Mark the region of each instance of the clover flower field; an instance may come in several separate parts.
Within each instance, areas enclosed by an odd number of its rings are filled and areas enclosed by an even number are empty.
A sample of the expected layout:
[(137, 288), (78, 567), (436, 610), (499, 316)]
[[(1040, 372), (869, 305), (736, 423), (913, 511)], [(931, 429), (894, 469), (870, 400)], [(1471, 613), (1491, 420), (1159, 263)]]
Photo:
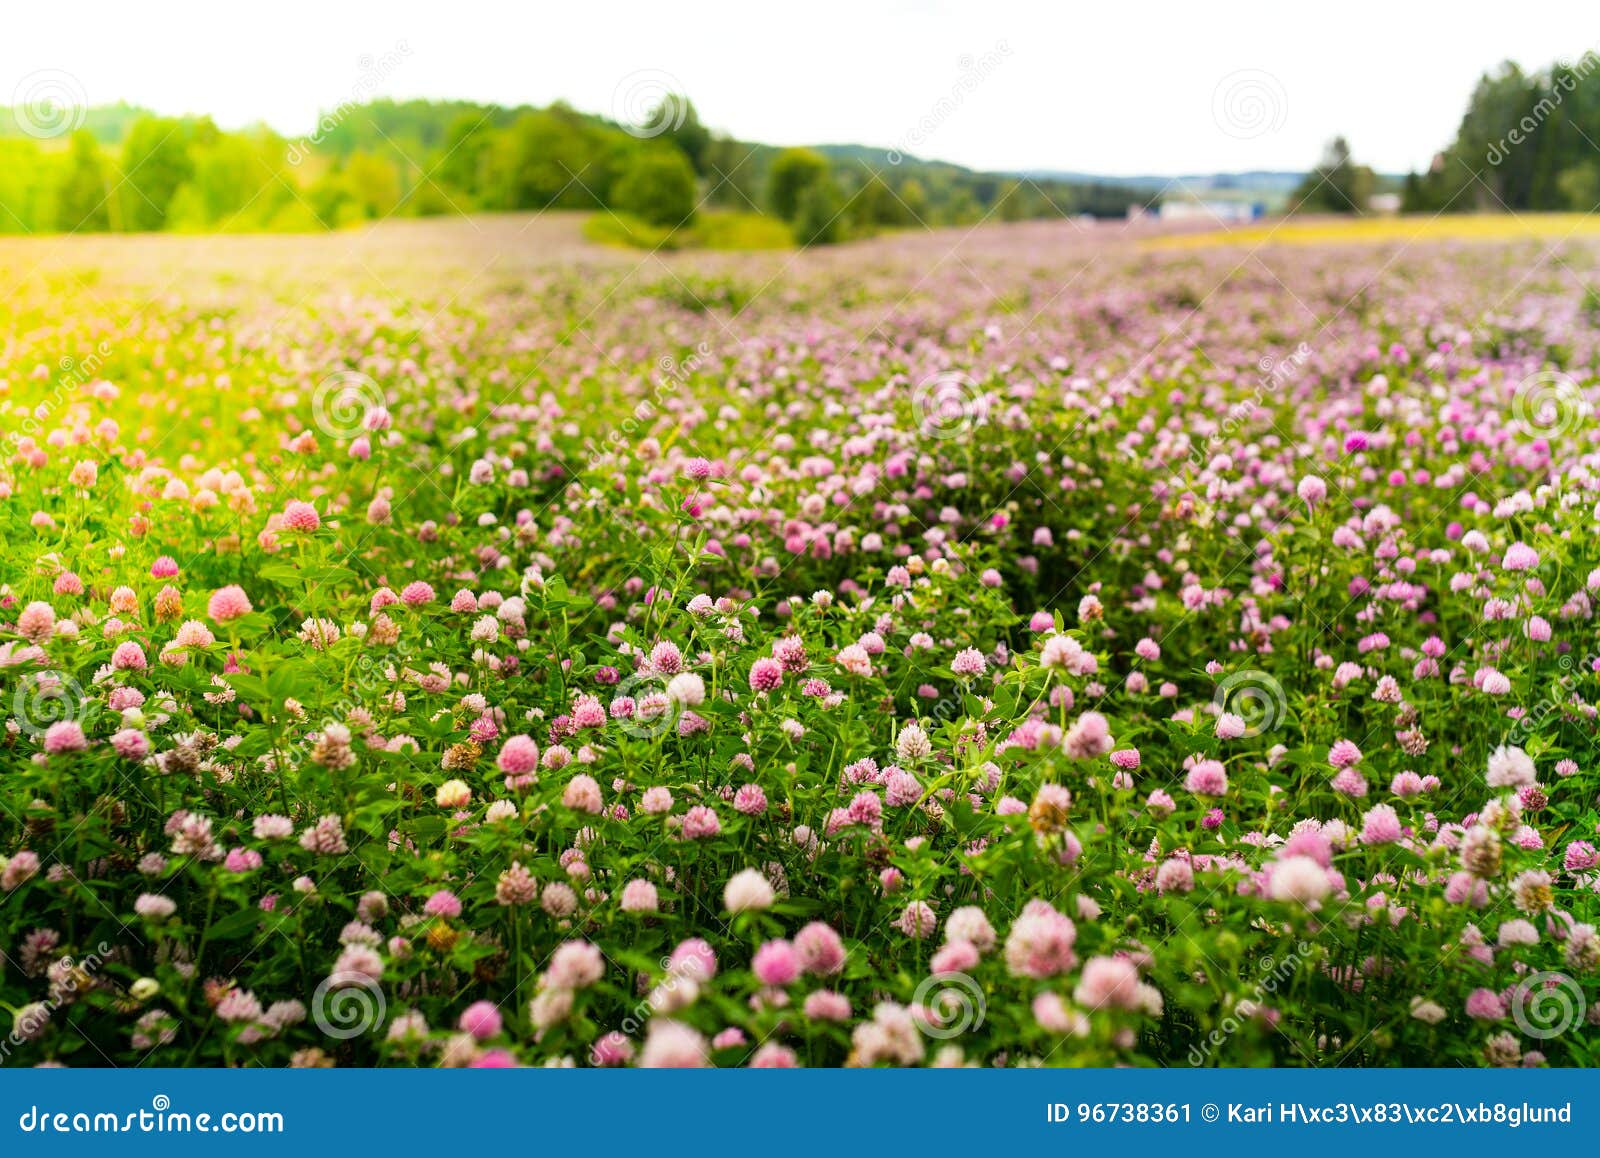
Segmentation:
[(588, 247), (560, 215), (403, 225), (309, 239), (141, 238), (8, 242), (0, 355), (0, 1027), (5, 1064), (270, 1066), (1573, 1065), (1600, 1061), (1599, 466), (1595, 242), (1183, 247), (1063, 222), (892, 237), (823, 252), (649, 256)]

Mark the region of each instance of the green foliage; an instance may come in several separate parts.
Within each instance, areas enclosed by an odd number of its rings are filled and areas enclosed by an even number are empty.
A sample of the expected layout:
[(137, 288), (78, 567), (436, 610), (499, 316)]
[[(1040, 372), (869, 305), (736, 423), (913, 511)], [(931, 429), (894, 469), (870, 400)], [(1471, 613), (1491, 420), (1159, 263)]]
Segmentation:
[(661, 134), (679, 148), (697, 173), (705, 173), (714, 136), (701, 122), (694, 104), (685, 97), (670, 93), (660, 102), (647, 123), (648, 128), (660, 128)]
[(1591, 211), (1600, 199), (1593, 142), (1600, 139), (1600, 60), (1592, 50), (1572, 65), (1556, 64), (1541, 72), (1527, 73), (1512, 61), (1481, 77), (1470, 98), (1454, 141), (1437, 157), (1427, 173), (1410, 175), (1402, 206), (1409, 211), (1427, 212), (1480, 210)]
[(1291, 197), (1291, 204), (1295, 212), (1358, 214), (1366, 212), (1375, 187), (1375, 177), (1371, 168), (1354, 163), (1348, 143), (1342, 136), (1329, 143), (1321, 163), (1308, 174)]
[(754, 250), (785, 249), (794, 246), (794, 237), (790, 229), (780, 220), (763, 214), (722, 211), (703, 213), (699, 216), (693, 231), (698, 245), (704, 248), (727, 250)]
[(584, 235), (591, 240), (607, 244), (652, 251), (661, 250), (702, 249), (739, 251), (785, 249), (795, 245), (794, 235), (785, 223), (766, 215), (721, 211), (699, 212), (691, 224), (676, 228), (654, 225), (629, 214), (604, 211), (594, 214), (584, 225)]
[(687, 232), (666, 227), (657, 226), (629, 214), (603, 210), (593, 215), (585, 222), (583, 230), (585, 238), (605, 244), (651, 251), (672, 251), (683, 248), (690, 242), (690, 236)]
[(508, 107), (460, 101), (382, 100), (327, 109), (305, 137), (287, 139), (264, 127), (225, 133), (207, 118), (164, 118), (127, 104), (83, 111), (79, 136), (42, 141), (22, 132), (8, 109), (0, 117), (0, 233), (162, 230), (189, 232), (335, 228), (395, 216), (557, 209), (609, 209), (648, 227), (689, 221), (701, 206), (721, 210), (717, 222), (691, 244), (722, 247), (746, 237), (753, 248), (793, 245), (794, 235), (762, 213), (768, 207), (816, 244), (890, 229), (971, 224), (990, 216), (1008, 220), (1089, 212), (1120, 216), (1138, 191), (1050, 180), (1006, 178), (855, 146), (784, 149), (731, 139), (709, 130), (688, 98), (670, 94), (633, 130), (558, 103), (546, 108)]
[(841, 239), (843, 230), (842, 219), (845, 203), (836, 185), (828, 177), (807, 186), (800, 195), (793, 224), (796, 238), (802, 246), (830, 244)]
[(177, 119), (149, 117), (135, 121), (122, 147), (122, 176), (121, 186), (124, 228), (134, 231), (161, 230), (167, 223), (169, 208), (177, 191), (194, 173), (194, 160), (190, 152), (192, 132), (189, 126)]
[(830, 179), (830, 167), (827, 158), (812, 149), (795, 148), (782, 151), (772, 163), (767, 180), (767, 204), (772, 213), (792, 223), (798, 219), (803, 198), (810, 189)]
[(494, 208), (517, 209), (540, 208), (592, 208), (604, 203), (603, 195), (609, 184), (610, 165), (602, 159), (611, 143), (606, 130), (553, 110), (520, 115), (497, 145), (493, 158), (490, 194)]
[(902, 198), (897, 195), (882, 177), (874, 174), (865, 181), (852, 200), (850, 206), (850, 220), (861, 232), (869, 232), (878, 228), (903, 228), (919, 224), (915, 216)]
[(350, 159), (345, 168), (344, 180), (352, 201), (369, 217), (382, 218), (392, 213), (400, 198), (399, 177), (392, 164), (381, 158), (365, 153), (358, 153)]
[(619, 211), (630, 213), (653, 225), (675, 227), (689, 222), (695, 216), (697, 193), (695, 173), (687, 157), (677, 148), (664, 147), (640, 150), (615, 186), (612, 202)]
[(110, 228), (110, 207), (113, 195), (113, 187), (109, 167), (91, 134), (81, 129), (72, 135), (66, 167), (58, 192), (56, 206), (56, 228), (66, 232), (89, 231), (102, 231)]

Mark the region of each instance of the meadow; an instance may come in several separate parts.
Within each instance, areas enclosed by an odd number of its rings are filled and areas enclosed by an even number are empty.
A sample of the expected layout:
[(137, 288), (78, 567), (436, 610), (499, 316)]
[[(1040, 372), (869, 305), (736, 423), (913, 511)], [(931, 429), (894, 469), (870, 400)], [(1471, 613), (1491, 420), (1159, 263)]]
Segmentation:
[(312, 236), (32, 238), (0, 242), (0, 714), (0, 1062), (79, 1066), (1585, 1065), (1600, 1061), (1599, 590), (1596, 239), (1562, 220), (1485, 229), (1178, 236), (1061, 221), (901, 234), (811, 251), (642, 253), (593, 243), (575, 214), (414, 221)]

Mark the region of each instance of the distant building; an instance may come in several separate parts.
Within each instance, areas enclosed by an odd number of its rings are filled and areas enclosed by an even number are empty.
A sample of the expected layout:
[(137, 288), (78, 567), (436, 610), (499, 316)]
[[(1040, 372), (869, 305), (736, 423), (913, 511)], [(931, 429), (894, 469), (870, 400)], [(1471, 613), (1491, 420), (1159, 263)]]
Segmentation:
[(1159, 218), (1164, 221), (1213, 221), (1219, 223), (1231, 223), (1257, 220), (1265, 214), (1265, 206), (1262, 202), (1219, 200), (1166, 200), (1159, 206)]
[(1400, 193), (1375, 193), (1369, 198), (1368, 205), (1369, 211), (1376, 214), (1396, 214), (1401, 210), (1402, 200)]

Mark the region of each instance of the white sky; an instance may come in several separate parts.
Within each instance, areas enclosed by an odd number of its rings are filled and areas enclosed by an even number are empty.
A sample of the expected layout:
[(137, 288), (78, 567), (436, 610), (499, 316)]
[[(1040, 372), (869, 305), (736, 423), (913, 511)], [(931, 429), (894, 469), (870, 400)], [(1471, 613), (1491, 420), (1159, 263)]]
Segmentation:
[[(544, 104), (561, 97), (582, 109), (610, 114), (664, 74), (694, 100), (706, 124), (746, 139), (782, 144), (851, 142), (890, 147), (986, 169), (1059, 169), (1122, 174), (1309, 168), (1331, 135), (1347, 134), (1359, 159), (1391, 172), (1421, 166), (1452, 137), (1475, 78), (1508, 56), (1534, 68), (1600, 48), (1594, 0), (1533, 4), (1348, 0), (1332, 7), (1293, 0), (1254, 2), (1019, 0), (803, 0), (603, 0), (527, 3), (487, 0), (390, 0), (386, 3), (282, 0), (263, 6), (78, 0), (69, 6), (12, 1), (0, 29), (0, 105), (9, 103), (45, 70), (71, 76), (91, 105), (124, 99), (165, 112), (209, 112), (227, 128), (263, 119), (288, 135), (309, 132), (318, 111), (360, 94)], [(373, 60), (409, 49), (376, 85)]]

